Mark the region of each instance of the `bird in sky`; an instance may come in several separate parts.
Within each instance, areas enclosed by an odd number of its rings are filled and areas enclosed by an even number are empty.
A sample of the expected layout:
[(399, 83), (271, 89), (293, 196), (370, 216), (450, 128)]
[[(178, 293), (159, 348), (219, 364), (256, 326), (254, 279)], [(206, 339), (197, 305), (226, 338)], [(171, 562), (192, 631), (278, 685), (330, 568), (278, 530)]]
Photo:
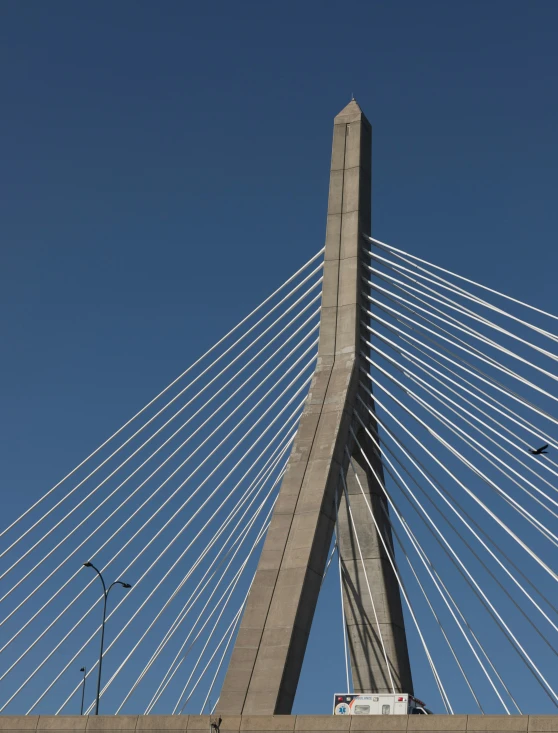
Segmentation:
[(535, 450), (529, 448), (529, 452), (533, 455), (542, 455), (547, 453), (548, 444), (547, 444)]

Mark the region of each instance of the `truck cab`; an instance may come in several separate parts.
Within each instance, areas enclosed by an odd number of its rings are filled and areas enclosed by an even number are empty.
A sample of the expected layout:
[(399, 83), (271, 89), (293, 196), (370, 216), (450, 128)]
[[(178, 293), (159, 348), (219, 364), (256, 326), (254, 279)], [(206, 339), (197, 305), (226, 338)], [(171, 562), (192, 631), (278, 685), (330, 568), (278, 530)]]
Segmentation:
[(399, 693), (336, 693), (334, 696), (333, 715), (391, 715), (432, 714), (422, 701), (409, 694)]

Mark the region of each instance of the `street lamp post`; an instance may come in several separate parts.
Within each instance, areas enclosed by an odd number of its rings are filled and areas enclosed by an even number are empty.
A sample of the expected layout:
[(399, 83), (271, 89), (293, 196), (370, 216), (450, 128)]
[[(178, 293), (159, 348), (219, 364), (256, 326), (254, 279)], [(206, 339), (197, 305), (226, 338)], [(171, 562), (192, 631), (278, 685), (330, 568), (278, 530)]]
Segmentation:
[(81, 701), (81, 706), (80, 715), (83, 715), (84, 701), (85, 686), (86, 680), (86, 669), (87, 668), (84, 667), (80, 668), (80, 672), (83, 672), (82, 690)]
[(133, 586), (120, 580), (114, 581), (107, 589), (101, 573), (90, 561), (83, 564), (86, 567), (91, 567), (98, 575), (101, 581), (103, 588), (104, 599), (103, 610), (103, 616), (101, 630), (100, 655), (99, 654), (98, 674), (96, 698), (95, 711), (95, 715), (99, 715), (99, 706), (101, 683), (102, 661), (103, 656), (105, 624), (108, 594), (114, 585), (120, 585), (127, 590)]

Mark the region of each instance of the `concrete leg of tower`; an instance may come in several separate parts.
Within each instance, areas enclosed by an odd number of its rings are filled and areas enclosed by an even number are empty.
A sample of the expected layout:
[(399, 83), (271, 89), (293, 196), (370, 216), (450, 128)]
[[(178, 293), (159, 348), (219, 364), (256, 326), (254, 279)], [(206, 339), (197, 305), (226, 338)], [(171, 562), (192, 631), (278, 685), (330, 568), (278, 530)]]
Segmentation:
[[(413, 687), (398, 583), (367, 506), (371, 506), (375, 518), (388, 548), (392, 549), (391, 529), (384, 513), (387, 503), (382, 490), (360, 451), (355, 446), (353, 459), (358, 481), (352, 468), (348, 469), (346, 483), (352, 515), (352, 523), (348, 513), (347, 502), (342, 498), (339, 509), (339, 541), (343, 572), (343, 593), (354, 691), (360, 693), (400, 691), (413, 694)], [(362, 429), (357, 436), (358, 442), (366, 452), (378, 476), (383, 480), (381, 463), (375, 456), (372, 442)], [(353, 523), (356, 529), (364, 566), (357, 546)]]

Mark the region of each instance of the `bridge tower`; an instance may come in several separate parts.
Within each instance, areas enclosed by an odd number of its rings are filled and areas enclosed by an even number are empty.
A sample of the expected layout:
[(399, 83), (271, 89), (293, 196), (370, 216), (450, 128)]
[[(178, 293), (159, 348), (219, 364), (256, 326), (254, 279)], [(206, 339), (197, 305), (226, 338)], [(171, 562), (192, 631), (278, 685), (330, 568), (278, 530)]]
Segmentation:
[[(361, 445), (368, 445), (367, 456), (375, 455), (353, 414), (359, 409), (359, 381), (362, 377), (361, 300), (363, 265), (362, 235), (371, 233), (371, 126), (354, 99), (335, 117), (330, 177), (318, 361), (226, 675), (217, 711), (229, 714), (287, 714), (291, 712), (339, 506), (339, 541), (344, 572), (343, 588), (354, 692), (388, 692), (392, 690), (379, 632), (385, 647), (396, 692), (413, 692), (399, 589), (347, 457), (353, 452), (351, 424)], [(381, 531), (391, 547), (391, 532), (383, 510), (384, 497), (369, 467), (356, 457), (361, 453), (355, 449), (353, 461)], [(364, 559), (363, 569), (343, 493), (342, 474), (345, 478), (350, 504)], [(375, 431), (375, 421), (362, 409), (361, 417)], [(365, 572), (371, 589), (378, 620), (374, 616), (366, 581)], [(383, 476), (379, 460), (376, 473)]]

